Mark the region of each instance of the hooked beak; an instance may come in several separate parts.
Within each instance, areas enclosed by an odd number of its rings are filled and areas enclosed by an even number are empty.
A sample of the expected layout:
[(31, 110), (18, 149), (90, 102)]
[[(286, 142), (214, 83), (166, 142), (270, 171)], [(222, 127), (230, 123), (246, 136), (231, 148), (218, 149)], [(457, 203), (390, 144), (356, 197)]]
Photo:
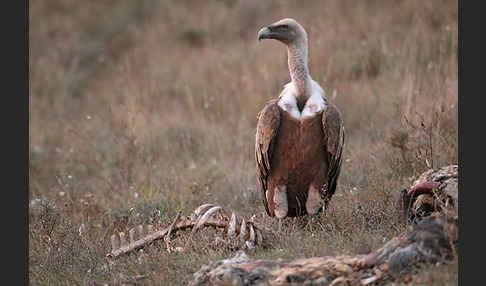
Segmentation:
[(261, 29), (258, 33), (258, 40), (261, 41), (263, 39), (272, 39), (274, 35), (273, 31), (272, 33), (272, 28), (269, 26)]

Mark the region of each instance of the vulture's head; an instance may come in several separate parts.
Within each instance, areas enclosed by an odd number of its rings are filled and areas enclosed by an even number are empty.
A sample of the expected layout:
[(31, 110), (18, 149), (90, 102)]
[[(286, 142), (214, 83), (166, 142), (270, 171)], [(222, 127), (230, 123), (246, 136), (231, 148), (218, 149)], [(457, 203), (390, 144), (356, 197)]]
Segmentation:
[(273, 39), (278, 40), (288, 45), (297, 42), (304, 41), (307, 39), (307, 35), (304, 29), (298, 22), (293, 19), (289, 18), (285, 18), (274, 23), (268, 26), (262, 28), (258, 33), (258, 40), (267, 39)]

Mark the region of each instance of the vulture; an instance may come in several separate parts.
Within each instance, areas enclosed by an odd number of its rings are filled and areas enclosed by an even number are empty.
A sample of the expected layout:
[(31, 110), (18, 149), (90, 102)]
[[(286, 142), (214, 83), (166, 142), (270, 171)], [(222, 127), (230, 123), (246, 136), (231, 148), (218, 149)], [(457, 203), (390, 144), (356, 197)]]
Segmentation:
[(261, 29), (258, 33), (258, 40), (267, 39), (276, 39), (287, 46), (289, 72), (291, 81), (285, 85), (279, 97), (268, 101), (258, 115), (255, 140), (255, 156), (258, 179), (264, 206), (267, 214), (280, 220), (284, 218), (315, 214), (327, 209), (328, 203), (335, 191), (340, 173), (345, 135), (341, 113), (337, 107), (327, 99), (324, 91), (318, 83), (310, 76), (308, 68), (308, 42), (307, 33), (295, 19), (285, 18)]

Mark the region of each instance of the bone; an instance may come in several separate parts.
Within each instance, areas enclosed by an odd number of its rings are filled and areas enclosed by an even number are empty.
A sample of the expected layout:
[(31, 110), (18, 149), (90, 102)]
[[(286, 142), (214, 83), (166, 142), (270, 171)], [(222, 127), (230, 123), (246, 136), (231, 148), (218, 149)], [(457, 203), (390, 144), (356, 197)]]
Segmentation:
[(254, 225), (250, 223), (250, 234), (249, 241), (253, 243), (255, 242), (255, 232), (253, 226)]
[(114, 233), (111, 237), (111, 239), (112, 251), (113, 251), (119, 248), (120, 247), (119, 242), (119, 240), (118, 240), (116, 235)]
[(244, 218), (242, 218), (242, 221), (240, 231), (240, 241), (243, 243), (246, 239), (245, 240), (246, 234), (246, 222)]
[(136, 227), (137, 233), (138, 238), (139, 238), (143, 237), (144, 233), (143, 232), (143, 225), (141, 225), (143, 224), (139, 225)]
[(123, 247), (127, 246), (127, 242), (125, 237), (125, 233), (124, 232), (121, 232), (119, 233), (120, 237), (120, 241), (121, 247)]
[(129, 230), (129, 235), (130, 243), (133, 243), (135, 240), (135, 228), (133, 228)]
[(374, 276), (364, 279), (361, 280), (362, 285), (367, 285), (376, 281), (378, 278), (377, 276)]
[(201, 216), (196, 225), (194, 228), (194, 230), (196, 230), (200, 228), (215, 212), (221, 209), (221, 207), (219, 206), (214, 206)]
[(236, 226), (237, 222), (236, 215), (233, 211), (229, 225), (228, 231), (228, 235), (229, 237), (233, 237), (236, 233)]
[(255, 244), (251, 241), (245, 241), (245, 244), (248, 249), (253, 249), (255, 246)]
[(193, 213), (194, 213), (196, 217), (198, 217), (205, 211), (210, 208), (214, 206), (214, 204), (211, 204), (207, 203), (209, 204), (204, 204), (198, 207)]
[(174, 227), (180, 219), (181, 217), (181, 212), (179, 211), (176, 217), (173, 221), (169, 227), (168, 234), (167, 232), (167, 237), (169, 237)]
[(257, 229), (256, 232), (257, 243), (258, 245), (262, 245), (263, 241), (263, 237), (260, 230)]
[[(126, 253), (139, 249), (149, 244), (155, 240), (163, 238), (168, 246), (169, 237), (170, 233), (183, 229), (192, 228), (192, 232), (204, 226), (209, 226), (226, 229), (228, 237), (234, 238), (240, 241), (244, 247), (251, 248), (261, 244), (263, 241), (261, 230), (259, 229), (251, 222), (247, 226), (247, 221), (243, 218), (239, 218), (233, 211), (229, 219), (228, 214), (222, 207), (211, 204), (205, 204), (200, 206), (188, 217), (183, 217), (179, 211), (175, 220), (168, 226), (162, 229), (154, 231), (154, 225), (140, 225), (128, 230), (128, 243), (124, 232), (117, 233), (111, 236), (111, 242), (112, 250), (106, 257), (114, 258)], [(247, 232), (249, 232), (249, 241), (246, 241)], [(174, 249), (168, 247), (169, 251)], [(216, 212), (218, 216), (213, 216)], [(241, 224), (237, 225), (240, 220)]]

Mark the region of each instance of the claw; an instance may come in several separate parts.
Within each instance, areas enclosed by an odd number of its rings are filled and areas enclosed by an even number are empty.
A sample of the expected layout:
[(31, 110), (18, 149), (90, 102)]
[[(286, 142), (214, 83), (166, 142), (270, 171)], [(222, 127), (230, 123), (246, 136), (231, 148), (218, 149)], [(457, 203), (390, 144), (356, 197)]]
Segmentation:
[(195, 227), (194, 226), (194, 230), (196, 230), (202, 226), (210, 217), (212, 214), (221, 209), (221, 207), (219, 206), (214, 206), (205, 213), (204, 214), (198, 221)]
[(234, 236), (236, 231), (236, 227), (237, 221), (235, 213), (233, 211), (229, 225), (228, 232), (228, 236), (230, 237)]

